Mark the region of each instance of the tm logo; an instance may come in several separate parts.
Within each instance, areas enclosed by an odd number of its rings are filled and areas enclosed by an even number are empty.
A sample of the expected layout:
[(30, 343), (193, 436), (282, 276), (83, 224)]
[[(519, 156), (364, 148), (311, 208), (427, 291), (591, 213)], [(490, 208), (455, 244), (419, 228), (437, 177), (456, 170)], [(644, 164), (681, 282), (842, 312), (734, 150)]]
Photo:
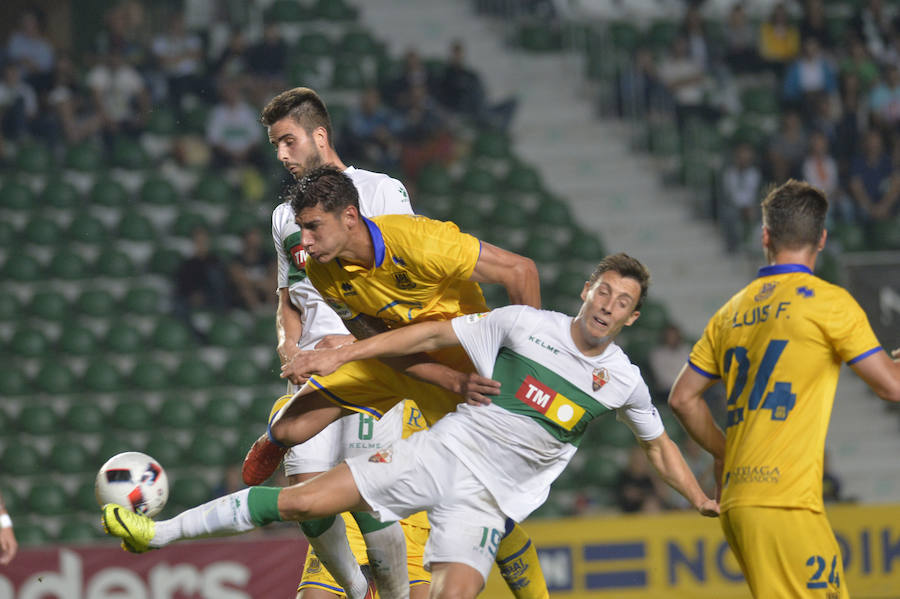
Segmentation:
[(801, 286), (796, 289), (797, 294), (803, 296), (807, 298), (813, 297), (815, 294), (813, 290), (805, 286)]

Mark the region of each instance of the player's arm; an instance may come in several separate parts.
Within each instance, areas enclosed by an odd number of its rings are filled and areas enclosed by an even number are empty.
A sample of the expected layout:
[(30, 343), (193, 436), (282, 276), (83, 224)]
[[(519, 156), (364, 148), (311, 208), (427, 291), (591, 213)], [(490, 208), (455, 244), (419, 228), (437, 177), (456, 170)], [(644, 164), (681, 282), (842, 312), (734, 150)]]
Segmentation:
[(299, 350), (297, 344), (302, 333), (302, 323), (301, 312), (290, 300), (289, 288), (285, 287), (278, 290), (278, 304), (276, 310), (275, 324), (277, 339), (277, 351), (282, 365), (289, 363)]
[(11, 562), (17, 552), (18, 547), (13, 528), (11, 519), (6, 509), (2, 496), (0, 494), (0, 565), (5, 565)]
[(541, 309), (540, 284), (537, 268), (533, 260), (482, 241), (480, 254), (472, 273), (470, 279), (479, 283), (493, 283), (503, 285), (507, 292), (511, 304), (527, 305)]
[(900, 348), (892, 352), (893, 359), (885, 352), (879, 351), (851, 365), (851, 367), (872, 389), (882, 399), (893, 402), (900, 402)]
[(710, 517), (719, 516), (719, 507), (716, 501), (710, 498), (704, 493), (676, 444), (675, 444), (664, 431), (659, 437), (649, 441), (638, 441), (650, 462), (665, 482), (686, 498), (702, 515)]

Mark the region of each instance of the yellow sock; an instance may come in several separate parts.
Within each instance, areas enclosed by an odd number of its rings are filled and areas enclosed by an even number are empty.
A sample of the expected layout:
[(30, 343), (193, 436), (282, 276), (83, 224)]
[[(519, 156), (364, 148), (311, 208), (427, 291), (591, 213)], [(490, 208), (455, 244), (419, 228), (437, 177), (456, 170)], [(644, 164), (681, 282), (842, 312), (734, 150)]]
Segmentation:
[(501, 539), (497, 553), (496, 562), (506, 583), (517, 599), (549, 599), (549, 594), (536, 549), (527, 533), (517, 524), (509, 520), (507, 524), (507, 534)]

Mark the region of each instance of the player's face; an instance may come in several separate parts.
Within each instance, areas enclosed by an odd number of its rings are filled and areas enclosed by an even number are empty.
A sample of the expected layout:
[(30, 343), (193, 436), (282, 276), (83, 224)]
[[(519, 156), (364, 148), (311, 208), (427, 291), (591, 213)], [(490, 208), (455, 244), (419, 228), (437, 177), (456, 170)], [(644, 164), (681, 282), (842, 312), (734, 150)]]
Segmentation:
[(274, 123), (268, 130), (268, 134), (270, 142), (276, 150), (277, 159), (291, 172), (295, 179), (299, 179), (308, 171), (325, 163), (320, 149), (321, 141), (327, 137), (323, 128), (316, 129), (310, 134), (298, 123), (292, 117), (288, 116)]
[(309, 257), (320, 263), (326, 263), (339, 256), (346, 244), (349, 233), (345, 217), (346, 209), (337, 213), (324, 211), (318, 206), (303, 209), (296, 218), (296, 222), (301, 228), (301, 242)]
[(586, 283), (581, 295), (584, 302), (576, 319), (579, 330), (584, 337), (584, 341), (591, 345), (615, 338), (624, 326), (630, 326), (640, 314), (635, 309), (641, 293), (640, 283), (633, 278), (625, 277), (614, 271), (606, 271), (593, 285)]

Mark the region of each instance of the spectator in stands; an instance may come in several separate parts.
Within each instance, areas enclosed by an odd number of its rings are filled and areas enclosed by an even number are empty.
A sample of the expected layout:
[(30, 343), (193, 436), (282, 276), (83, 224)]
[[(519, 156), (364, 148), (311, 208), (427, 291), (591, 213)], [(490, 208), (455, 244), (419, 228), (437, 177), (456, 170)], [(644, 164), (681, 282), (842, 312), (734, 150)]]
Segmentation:
[(167, 29), (153, 39), (151, 50), (166, 82), (168, 98), (177, 111), (183, 109), (183, 98), (188, 95), (201, 96), (208, 96), (207, 83), (204, 76), (203, 45), (199, 36), (187, 31), (182, 13), (176, 12), (170, 16)]
[(244, 99), (240, 89), (234, 80), (223, 80), (220, 85), (220, 100), (210, 111), (206, 126), (206, 139), (210, 146), (213, 154), (213, 166), (225, 168), (255, 164), (261, 166), (262, 153), (258, 151), (261, 141), (260, 130), (257, 113)]
[(247, 229), (243, 234), (241, 248), (228, 265), (232, 283), (237, 295), (237, 304), (246, 309), (253, 311), (261, 309), (270, 310), (274, 309), (277, 285), (276, 263), (271, 254), (267, 252), (259, 230), (255, 227)]
[(837, 75), (831, 63), (821, 51), (819, 40), (813, 36), (803, 39), (803, 54), (788, 66), (783, 83), (783, 96), (786, 101), (796, 107), (807, 104), (815, 100), (814, 96), (822, 95), (829, 96), (837, 92)]
[(707, 85), (707, 74), (703, 65), (692, 58), (689, 53), (688, 40), (680, 35), (675, 38), (668, 54), (661, 62), (659, 66), (659, 77), (671, 94), (675, 104), (676, 116), (681, 130), (687, 118), (692, 115), (704, 116), (706, 112), (704, 105), (704, 95)]
[(882, 0), (868, 0), (864, 6), (860, 6), (853, 20), (853, 28), (858, 36), (865, 44), (870, 54), (879, 61), (883, 60), (883, 54), (886, 49), (891, 36), (892, 23), (889, 16), (884, 9)]
[(737, 73), (744, 73), (757, 70), (760, 66), (760, 59), (758, 51), (758, 34), (748, 19), (742, 3), (738, 2), (734, 4), (728, 16), (725, 26), (725, 60), (729, 67)]
[(428, 72), (417, 50), (411, 48), (404, 54), (403, 68), (401, 72), (387, 83), (382, 91), (382, 98), (392, 107), (399, 110), (406, 110), (409, 106), (413, 89), (424, 89), (429, 93), (433, 83), (430, 79)]
[(891, 158), (885, 150), (882, 135), (877, 129), (870, 129), (865, 134), (860, 154), (855, 157), (851, 167), (849, 188), (860, 220), (866, 223), (891, 217), (900, 196), (900, 177), (893, 172)]
[(649, 354), (649, 363), (653, 381), (655, 386), (654, 390), (654, 397), (657, 402), (666, 402), (672, 385), (681, 369), (684, 365), (690, 353), (690, 346), (686, 344), (679, 328), (673, 324), (668, 324), (661, 332), (660, 344), (654, 347)]
[(849, 49), (847, 53), (840, 62), (840, 69), (841, 75), (852, 74), (857, 77), (861, 86), (864, 91), (870, 90), (879, 80), (879, 70), (876, 63), (869, 54), (865, 46), (861, 40), (854, 35), (850, 37), (848, 44)]
[(689, 57), (695, 62), (708, 71), (712, 68), (712, 54), (704, 27), (699, 4), (693, 3), (688, 6), (682, 25), (681, 32), (687, 43)]
[(814, 131), (809, 137), (809, 151), (803, 163), (802, 170), (803, 179), (824, 192), (829, 199), (833, 210), (837, 199), (840, 194), (839, 185), (839, 176), (837, 163), (829, 152), (829, 144), (828, 139), (822, 131)]
[(255, 76), (259, 90), (267, 98), (258, 98), (258, 103), (264, 102), (274, 90), (281, 90), (286, 87), (287, 59), (289, 54), (287, 43), (283, 38), (279, 24), (271, 23), (264, 28), (263, 36), (261, 40), (249, 48), (246, 57), (249, 72)]
[(420, 169), (429, 162), (449, 163), (454, 155), (453, 139), (448, 130), (446, 118), (438, 105), (429, 95), (426, 87), (421, 85), (410, 88), (407, 95), (407, 104), (401, 115), (402, 121), (402, 131), (400, 137), (404, 143), (401, 160), (403, 169), (409, 179), (415, 179)]
[(193, 322), (194, 310), (202, 309), (218, 312), (226, 311), (230, 304), (230, 294), (228, 272), (222, 260), (210, 251), (209, 233), (206, 228), (201, 226), (192, 230), (193, 254), (182, 262), (176, 272), (173, 305), (174, 315), (184, 322), (201, 341), (205, 339)]
[(787, 110), (782, 115), (780, 127), (770, 142), (768, 150), (768, 156), (771, 178), (775, 183), (781, 183), (786, 181), (798, 172), (806, 153), (808, 141), (799, 113), (792, 110)]
[(143, 9), (141, 4), (137, 2), (123, 2), (114, 5), (107, 10), (104, 20), (104, 28), (97, 36), (94, 46), (95, 53), (99, 56), (105, 56), (117, 51), (122, 56), (125, 62), (139, 70), (145, 67), (147, 60), (147, 51), (140, 39), (140, 28), (143, 23)]
[(392, 110), (382, 104), (379, 92), (375, 87), (369, 87), (362, 93), (358, 107), (353, 110), (348, 117), (344, 133), (342, 145), (351, 160), (358, 160), (377, 167), (382, 171), (389, 171), (397, 167), (400, 160), (402, 145), (398, 137), (402, 132), (404, 123)]
[(643, 452), (638, 446), (633, 446), (629, 452), (626, 467), (620, 472), (616, 486), (616, 499), (619, 509), (626, 513), (654, 513), (662, 511), (664, 507), (662, 497), (664, 492), (661, 488), (655, 477), (651, 476), (647, 460)]
[(0, 565), (6, 565), (10, 563), (17, 553), (18, 544), (14, 533), (12, 521), (10, 516), (6, 509), (2, 495), (0, 495)]
[(46, 127), (46, 137), (52, 141), (59, 141), (59, 131), (62, 131), (66, 143), (71, 144), (77, 143), (96, 134), (102, 128), (102, 119), (93, 106), (93, 101), (80, 83), (74, 62), (66, 55), (59, 55), (54, 72), (54, 82), (46, 97), (46, 102), (50, 110), (48, 114), (49, 126)]
[(245, 79), (251, 71), (250, 64), (250, 48), (246, 36), (241, 28), (235, 26), (230, 31), (226, 45), (210, 66), (210, 73), (219, 81), (226, 79), (236, 80), (246, 83)]
[(3, 77), (0, 81), (0, 130), (6, 139), (16, 140), (32, 132), (33, 125), (38, 114), (38, 102), (37, 95), (31, 85), (22, 78), (22, 69), (17, 62), (8, 62), (3, 69)]
[(763, 23), (760, 30), (759, 47), (759, 53), (762, 60), (769, 65), (778, 68), (794, 59), (800, 53), (800, 31), (791, 21), (784, 4), (779, 3), (774, 6), (769, 19)]
[(803, 15), (800, 27), (801, 40), (805, 40), (815, 38), (821, 47), (828, 51), (834, 49), (834, 41), (828, 29), (826, 18), (825, 9), (823, 0), (805, 0), (803, 3)]
[(868, 101), (872, 119), (875, 125), (888, 132), (896, 128), (900, 122), (900, 68), (892, 65), (886, 69), (884, 78), (872, 89)]
[(719, 218), (725, 234), (726, 247), (729, 252), (737, 251), (747, 240), (748, 233), (758, 221), (757, 208), (760, 189), (762, 180), (760, 171), (754, 163), (754, 147), (746, 142), (741, 142), (735, 147), (732, 162), (724, 171), (722, 179), (722, 200), (719, 207)]
[(42, 92), (50, 87), (52, 72), (55, 62), (55, 51), (52, 43), (45, 33), (46, 16), (41, 9), (34, 7), (29, 7), (21, 14), (17, 30), (13, 31), (9, 38), (6, 49), (6, 59), (20, 67), (22, 76), (36, 92)]
[(109, 138), (120, 133), (135, 135), (142, 131), (151, 107), (150, 95), (143, 79), (135, 68), (126, 62), (120, 51), (115, 48), (89, 71), (86, 77), (86, 83), (92, 94), (95, 108), (101, 119), (104, 134)]
[(861, 132), (865, 130), (868, 119), (867, 103), (861, 96), (860, 82), (858, 77), (851, 73), (846, 73), (841, 80), (841, 113), (836, 125), (835, 138), (841, 142), (833, 145), (842, 179), (847, 179), (851, 162), (856, 153), (861, 136)]
[(652, 51), (648, 48), (643, 47), (636, 50), (633, 63), (627, 68), (620, 69), (618, 79), (619, 93), (617, 109), (620, 116), (628, 114), (638, 117), (654, 114), (664, 106), (669, 106), (671, 102), (669, 93), (664, 84), (659, 77), (655, 58)]

